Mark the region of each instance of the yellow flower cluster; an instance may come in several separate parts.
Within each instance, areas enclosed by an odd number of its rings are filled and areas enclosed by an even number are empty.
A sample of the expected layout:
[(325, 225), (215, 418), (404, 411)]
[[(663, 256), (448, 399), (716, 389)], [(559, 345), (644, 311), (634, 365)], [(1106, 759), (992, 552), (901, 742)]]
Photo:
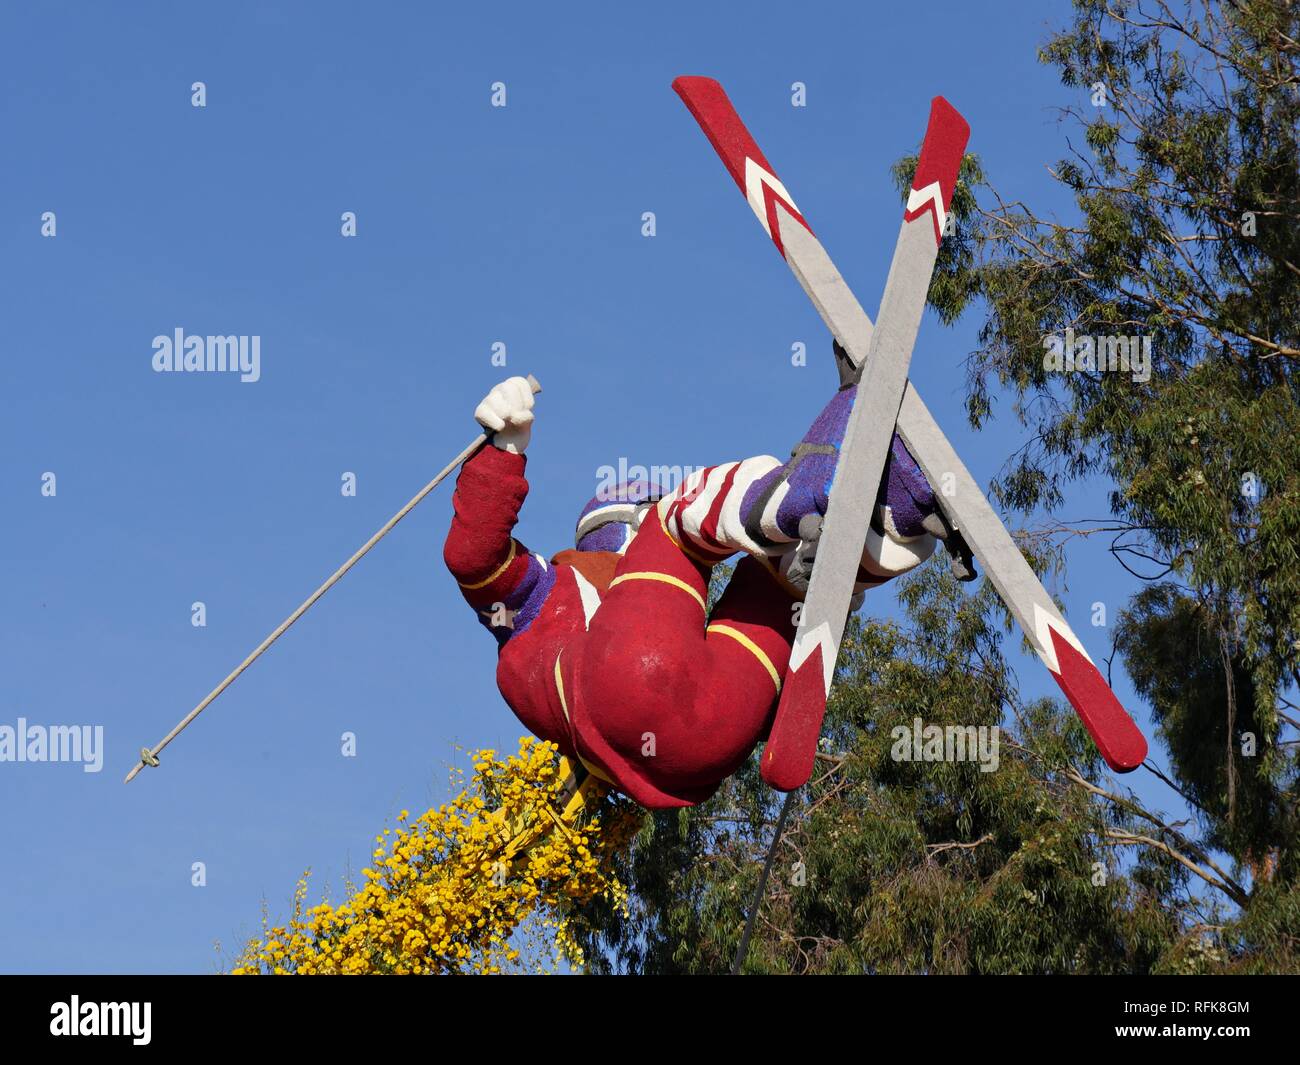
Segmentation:
[(572, 800), (572, 778), (554, 746), (525, 736), (517, 754), (500, 760), (491, 749), (477, 752), (472, 782), (450, 802), (411, 821), (406, 810), (398, 815), (398, 827), (378, 835), (371, 868), (363, 870), (363, 880), (337, 908), (325, 902), (306, 910), (307, 873), (298, 884), (288, 924), (271, 928), (264, 915), (262, 936), (249, 942), (234, 963), (232, 974), (368, 974), (497, 973), (506, 969), (543, 968), (545, 948), (576, 966), (584, 961), (573, 937), (583, 904), (599, 896), (625, 907), (626, 889), (609, 870), (611, 856), (629, 841), (640, 819), (639, 807), (593, 790), (585, 803)]

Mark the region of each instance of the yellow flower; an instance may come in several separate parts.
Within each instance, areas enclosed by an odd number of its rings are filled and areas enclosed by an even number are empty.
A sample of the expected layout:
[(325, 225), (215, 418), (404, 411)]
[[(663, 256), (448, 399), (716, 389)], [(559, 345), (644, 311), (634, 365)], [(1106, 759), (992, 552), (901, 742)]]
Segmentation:
[(383, 829), (362, 882), (338, 907), (325, 902), (306, 908), (308, 872), (298, 883), (288, 923), (273, 928), (265, 920), (262, 938), (249, 941), (231, 969), (232, 974), (286, 973), (319, 974), (502, 972), (525, 967), (544, 968), (547, 955), (580, 967), (584, 958), (578, 944), (584, 902), (605, 898), (626, 912), (628, 892), (611, 872), (611, 860), (637, 830), (641, 811), (625, 800), (597, 796), (568, 823), (555, 827), (565, 801), (555, 745), (524, 737), (517, 754), (501, 759), (491, 749), (475, 752), (471, 783), (447, 804), (427, 811), (408, 824), (409, 810), (399, 812), (397, 829)]

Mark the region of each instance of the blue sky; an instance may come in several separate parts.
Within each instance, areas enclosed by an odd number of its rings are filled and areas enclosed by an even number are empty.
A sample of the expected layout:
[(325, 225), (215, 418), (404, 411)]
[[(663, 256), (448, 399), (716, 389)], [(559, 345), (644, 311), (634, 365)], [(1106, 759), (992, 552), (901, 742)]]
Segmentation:
[[(678, 73), (715, 75), (873, 317), (901, 215), (888, 164), (920, 142), (930, 97), (941, 92), (965, 113), (987, 173), (1009, 195), (1069, 211), (1044, 169), (1064, 150), (1054, 108), (1072, 101), (1034, 49), (1068, 13), (1065, 3), (889, 4), (608, 5), (478, 5), (417, 4), (8, 5), (0, 17), (0, 270), (7, 350), (0, 362), (0, 485), (5, 596), (0, 599), (0, 723), (103, 725), (106, 751), (102, 773), (67, 765), (0, 763), (1, 971), (212, 971), (217, 938), (230, 948), (256, 928), (262, 896), (280, 914), (306, 866), (318, 885), (364, 867), (374, 835), (399, 811), (444, 800), (459, 746), (513, 748), (521, 730), (494, 690), (494, 642), (476, 626), (440, 561), (451, 487), (440, 488), (128, 788), (122, 774), (314, 587), (476, 433), (472, 408), (503, 372), (489, 363), (493, 343), (505, 343), (509, 370), (541, 379), (521, 539), (547, 555), (570, 545), (574, 520), (604, 463), (698, 464), (789, 449), (835, 381), (825, 330), (669, 84)], [(948, 330), (927, 316), (913, 360), (913, 379), (982, 484), (1025, 439), (1007, 409), (979, 435), (962, 418), (963, 364), (979, 323), (974, 313)], [(188, 333), (260, 335), (262, 378), (152, 372), (152, 339), (180, 327)], [(1073, 546), (1065, 608), (1095, 659), (1107, 653), (1110, 635), (1087, 625), (1094, 600), (1118, 612), (1132, 584), (1099, 542)], [(1104, 485), (1078, 485), (1063, 517), (1105, 517)], [(1043, 668), (1016, 652), (1026, 695), (1057, 691)], [(1172, 796), (1139, 773), (1138, 794), (1169, 808)], [(340, 237), (341, 212), (357, 212), (358, 237)], [(790, 367), (793, 343), (808, 344), (809, 366)], [(357, 733), (357, 758), (340, 756), (343, 732)], [(871, 596), (868, 610), (894, 612), (888, 591)], [(206, 82), (207, 107), (191, 107), (192, 82)], [(807, 84), (807, 107), (790, 106), (793, 81)], [(507, 84), (507, 107), (489, 106), (495, 81)], [(207, 627), (190, 625), (192, 602), (206, 603)], [(356, 498), (340, 495), (342, 473), (357, 474)], [(45, 211), (56, 212), (57, 237), (40, 236)], [(644, 211), (656, 213), (657, 236), (640, 235)], [(57, 496), (41, 496), (44, 472), (57, 474)], [(190, 886), (196, 861), (206, 863), (207, 886)]]

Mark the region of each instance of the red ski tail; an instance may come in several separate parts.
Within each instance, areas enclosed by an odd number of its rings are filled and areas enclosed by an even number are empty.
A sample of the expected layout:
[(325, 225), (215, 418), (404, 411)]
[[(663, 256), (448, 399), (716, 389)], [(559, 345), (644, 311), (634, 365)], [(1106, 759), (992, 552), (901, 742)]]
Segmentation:
[(1050, 634), (1058, 665), (1052, 674), (1077, 713), (1108, 765), (1117, 772), (1129, 772), (1141, 765), (1148, 752), (1146, 740), (1111, 690), (1095, 665), (1052, 626)]
[(782, 687), (778, 712), (762, 756), (760, 771), (762, 778), (775, 789), (790, 792), (810, 779), (828, 698), (829, 680), (837, 655), (837, 647), (829, 643), (829, 634), (814, 631), (806, 643), (796, 642)]

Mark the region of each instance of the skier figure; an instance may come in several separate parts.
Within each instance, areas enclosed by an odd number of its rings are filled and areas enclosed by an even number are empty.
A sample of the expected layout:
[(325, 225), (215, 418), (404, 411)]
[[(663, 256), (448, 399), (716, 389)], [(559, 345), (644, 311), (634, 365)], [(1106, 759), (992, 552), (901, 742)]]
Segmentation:
[[(525, 378), (514, 376), (493, 388), (475, 411), (475, 419), (494, 435), (461, 469), (453, 498), (454, 514), (443, 557), (469, 603), (499, 643), (497, 686), (524, 726), (648, 809), (693, 805), (707, 799), (768, 734), (796, 631), (795, 606), (805, 593), (835, 465), (855, 394), (852, 364), (836, 344), (842, 385), (786, 461), (762, 455), (697, 471), (666, 495), (644, 482), (627, 483), (588, 502), (578, 520), (574, 547), (545, 560), (511, 535), (529, 487), (524, 477), (534, 398)], [(932, 490), (915, 461), (895, 434), (855, 586), (855, 609), (866, 591), (926, 561), (945, 531)], [(711, 613), (705, 607), (712, 567), (739, 553), (744, 553)]]

